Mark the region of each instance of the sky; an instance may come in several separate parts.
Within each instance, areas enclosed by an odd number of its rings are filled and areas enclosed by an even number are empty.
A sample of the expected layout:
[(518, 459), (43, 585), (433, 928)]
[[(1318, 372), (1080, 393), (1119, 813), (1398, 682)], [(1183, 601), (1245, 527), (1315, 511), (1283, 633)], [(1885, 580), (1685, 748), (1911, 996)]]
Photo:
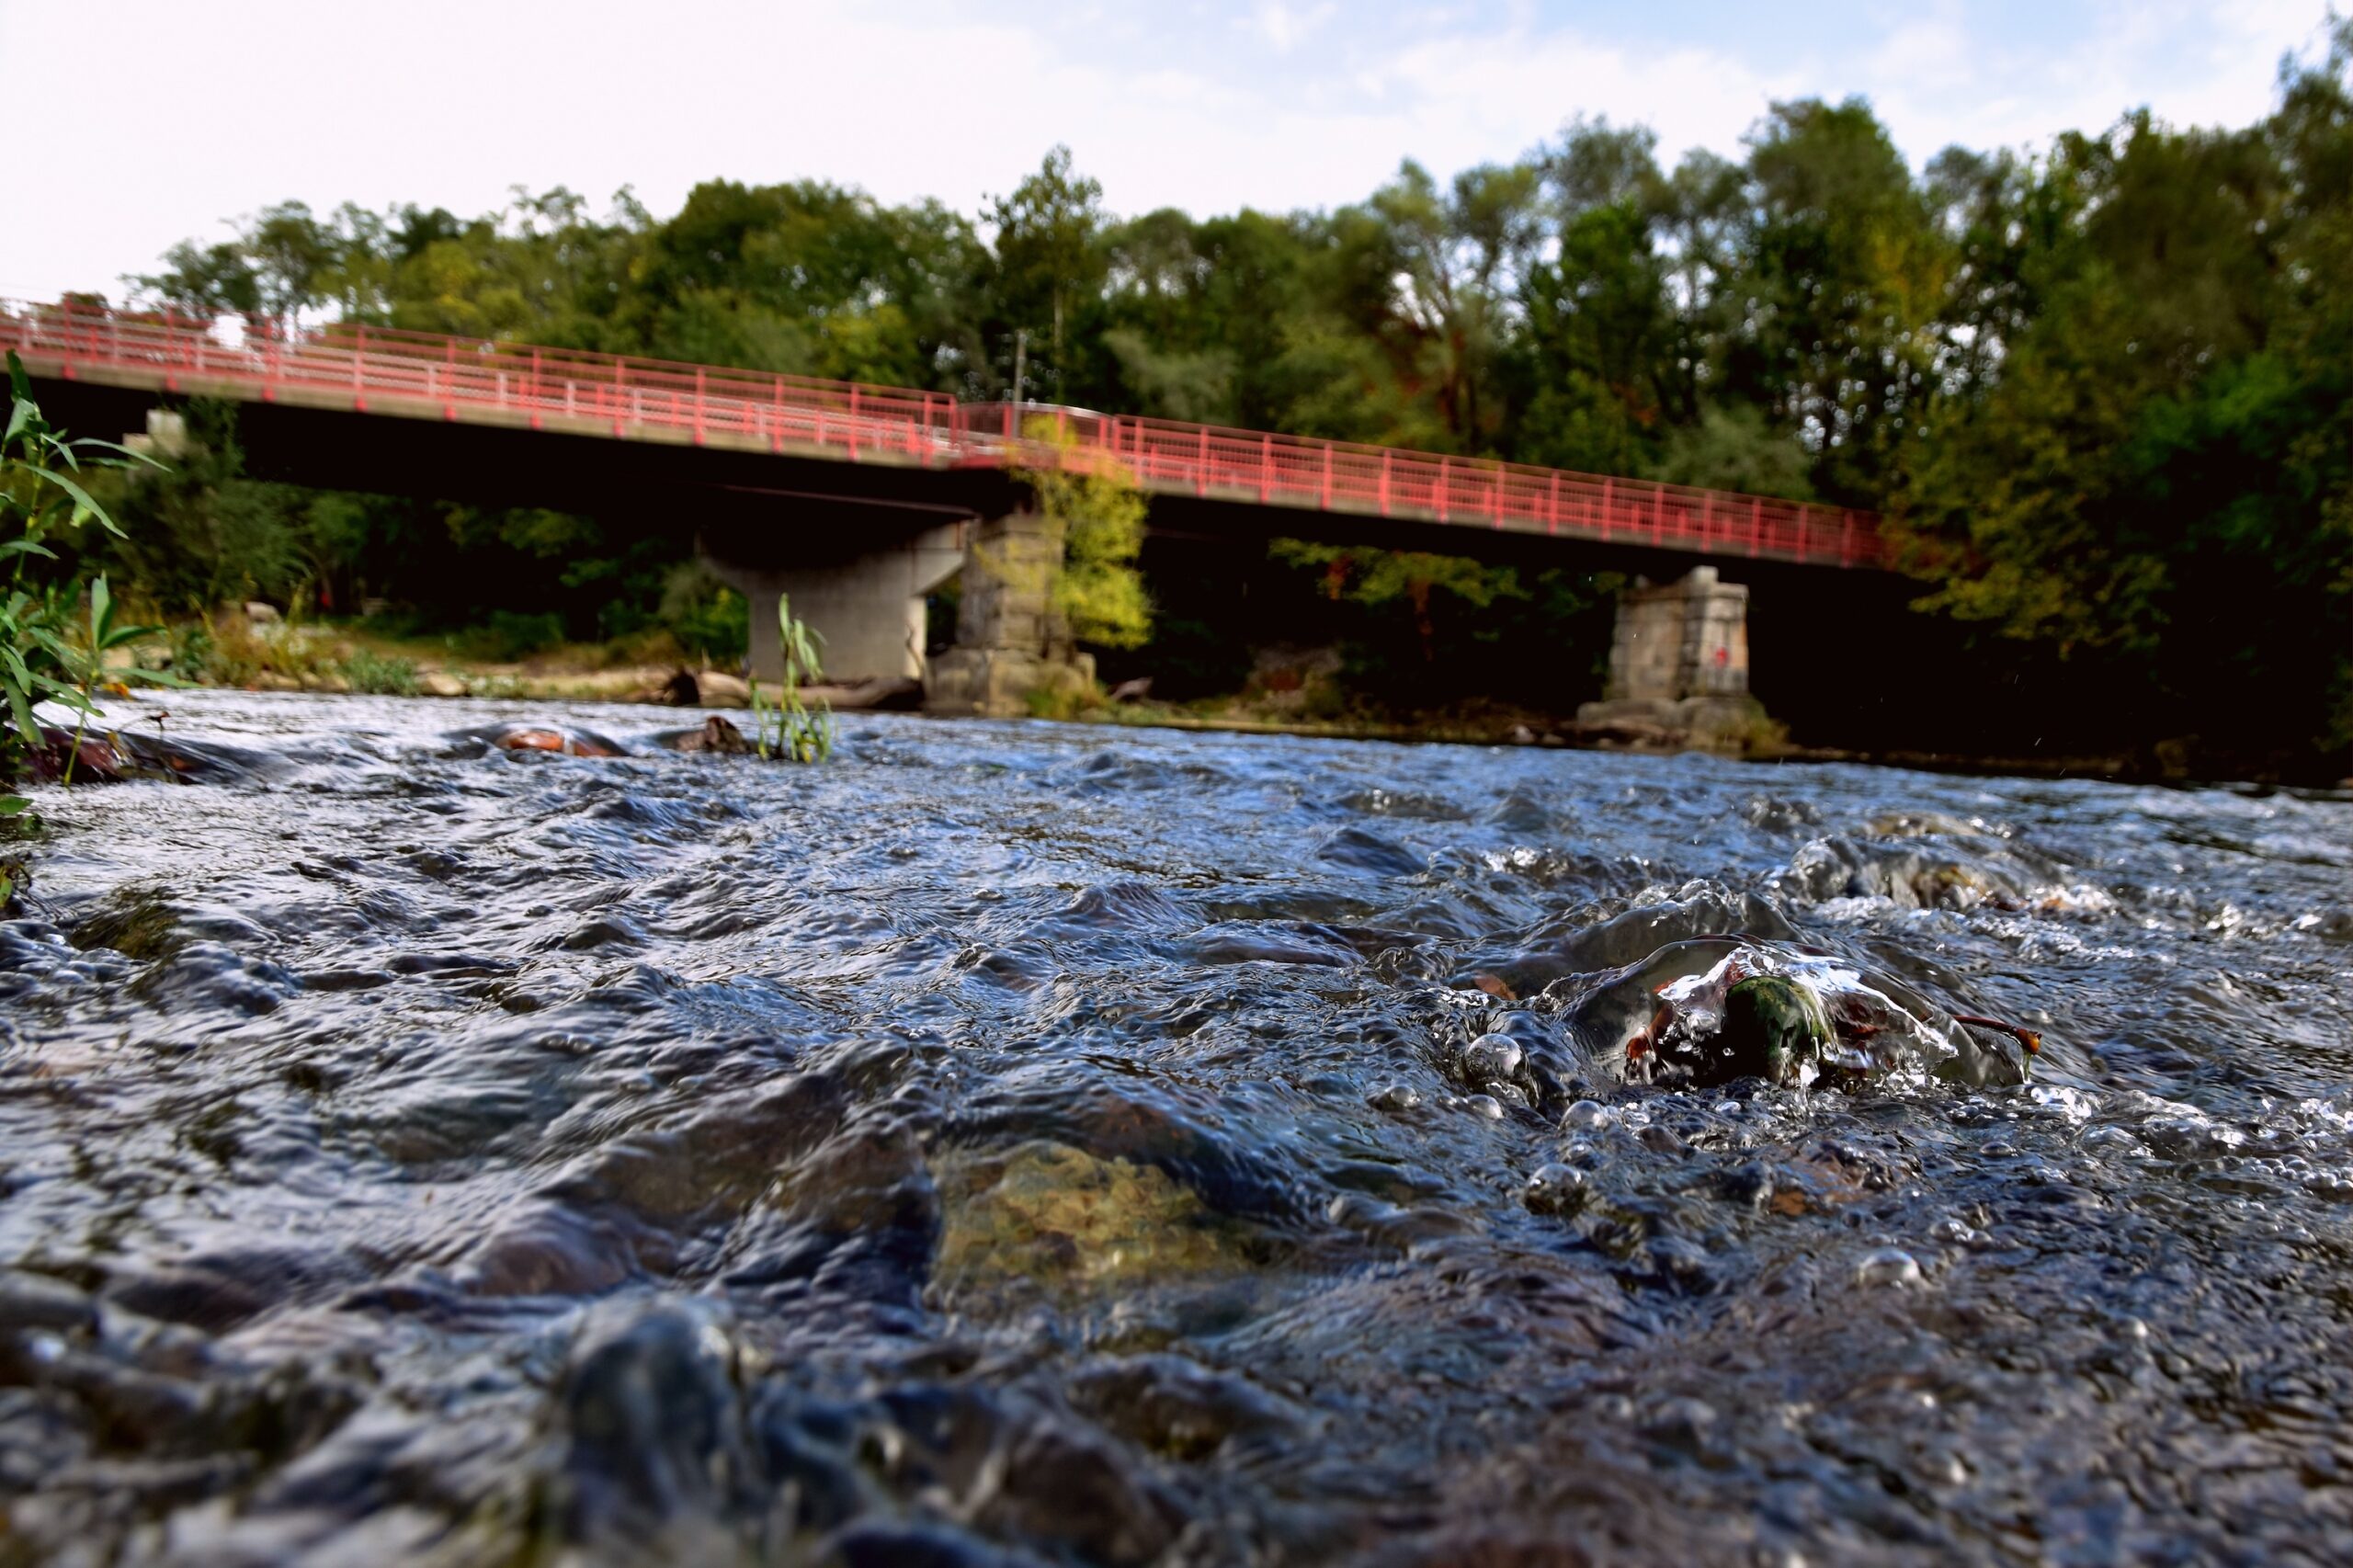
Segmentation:
[(224, 238), (236, 217), (279, 199), (442, 206), (467, 216), (502, 206), (511, 187), (570, 186), (599, 210), (622, 185), (664, 216), (701, 179), (831, 179), (895, 202), (932, 196), (972, 214), (1066, 142), (1114, 212), (1332, 207), (1364, 197), (1411, 156), (1438, 174), (1524, 153), (1578, 114), (1652, 126), (1667, 158), (1697, 145), (1729, 153), (1775, 99), (1868, 97), (1916, 167), (1948, 144), (2038, 146), (2063, 129), (2102, 129), (2139, 106), (2177, 125), (2245, 124), (2268, 109), (2282, 54), (2318, 50), (2326, 0), (1813, 0), (1806, 6), (1721, 0), (1408, 3), (1343, 0), (1173, 0), (1162, 5), (757, 0), (0, 0), (0, 81), (8, 88), (9, 222), (0, 228), (0, 296), (43, 300), (73, 288), (113, 293), (179, 238)]

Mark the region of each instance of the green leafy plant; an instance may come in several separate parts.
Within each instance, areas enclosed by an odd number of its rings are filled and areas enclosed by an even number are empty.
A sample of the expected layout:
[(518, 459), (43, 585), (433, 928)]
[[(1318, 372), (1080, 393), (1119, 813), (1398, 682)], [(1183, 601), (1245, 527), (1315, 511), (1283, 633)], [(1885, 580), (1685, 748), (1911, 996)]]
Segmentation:
[[(21, 796), (0, 795), (0, 832), (11, 837), (38, 827), (38, 820), (29, 811), (29, 801)], [(23, 871), (21, 861), (0, 854), (0, 911), (6, 911), (11, 903)]]
[(804, 702), (800, 689), (804, 682), (814, 684), (823, 677), (816, 648), (822, 640), (813, 630), (790, 615), (788, 597), (779, 595), (778, 613), (781, 676), (779, 700), (772, 706), (764, 699), (756, 678), (750, 683), (750, 699), (755, 719), (755, 747), (760, 758), (821, 763), (830, 756), (835, 741), (835, 718), (822, 699), (813, 710)]
[(63, 772), (68, 784), (102, 684), (178, 685), (171, 676), (140, 669), (108, 670), (107, 654), (153, 632), (150, 628), (119, 625), (106, 576), (88, 585), (86, 620), (79, 610), (85, 595), (77, 579), (50, 576), (60, 558), (52, 544), (72, 544), (91, 521), (119, 538), (122, 530), (82, 483), (85, 468), (121, 467), (150, 460), (115, 443), (67, 437), (46, 421), (34, 399), (23, 364), (13, 352), (7, 357), (12, 405), (0, 449), (0, 553), (8, 573), (0, 617), (0, 778), (14, 777), (44, 741), (35, 705), (49, 700), (79, 715), (74, 744)]
[(1075, 435), (1049, 419), (1032, 418), (1025, 426), (1025, 437), (1053, 453), (1051, 461), (1017, 466), (1014, 472), (1034, 494), (1039, 508), (1061, 534), (1062, 550), (1048, 584), (1051, 603), (1075, 641), (1123, 650), (1142, 646), (1151, 639), (1153, 608), (1136, 563), (1144, 538), (1147, 503), (1131, 472), (1103, 452), (1080, 452)]
[(117, 624), (116, 607), (107, 578), (101, 574), (89, 586), (86, 625), (74, 628), (74, 634), (61, 638), (42, 631), (39, 641), (64, 678), (58, 699), (77, 712), (76, 729), (62, 778), (70, 786), (90, 719), (99, 713), (96, 694), (101, 686), (111, 685), (120, 691), (132, 680), (150, 685), (179, 685), (176, 677), (133, 666), (116, 671), (108, 669), (108, 653), (159, 633), (159, 627)]
[(342, 663), (342, 675), (354, 693), (414, 697), (419, 692), (418, 670), (415, 661), (404, 657), (382, 655), (364, 648), (353, 651)]
[(720, 669), (739, 667), (746, 653), (749, 631), (749, 608), (745, 597), (720, 580), (708, 565), (699, 561), (674, 569), (665, 583), (659, 615), (683, 652)]

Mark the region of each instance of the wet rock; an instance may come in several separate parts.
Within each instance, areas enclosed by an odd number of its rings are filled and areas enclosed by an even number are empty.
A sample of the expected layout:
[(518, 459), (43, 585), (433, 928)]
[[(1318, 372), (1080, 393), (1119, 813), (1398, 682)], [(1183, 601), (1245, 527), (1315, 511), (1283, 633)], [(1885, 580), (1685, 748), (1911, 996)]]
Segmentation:
[(139, 777), (156, 779), (169, 778), (190, 783), (231, 783), (250, 782), (287, 771), (283, 760), (262, 752), (219, 743), (126, 728), (113, 733), (115, 744)]
[(1796, 1082), (1816, 1062), (1831, 1040), (1830, 1026), (1820, 997), (1802, 982), (1779, 975), (1754, 975), (1733, 983), (1725, 994), (1722, 1019), (1714, 1041), (1694, 1071), (1694, 1082), (1702, 1086), (1753, 1076), (1777, 1085)]
[(1383, 876), (1399, 877), (1416, 875), (1426, 868), (1423, 858), (1400, 845), (1361, 829), (1352, 827), (1340, 829), (1328, 836), (1317, 848), (1317, 858), (1327, 862)]
[(1156, 1452), (1183, 1460), (1205, 1460), (1231, 1443), (1277, 1444), (1296, 1437), (1310, 1423), (1305, 1412), (1238, 1376), (1214, 1371), (1185, 1356), (1163, 1353), (1097, 1359), (1075, 1371), (1063, 1385), (1074, 1405), (1118, 1434)]
[(738, 728), (723, 716), (712, 714), (699, 728), (665, 732), (656, 737), (656, 744), (665, 749), (678, 752), (737, 756), (750, 754), (755, 748)]
[(1574, 997), (1589, 986), (1585, 978), (1644, 962), (1673, 944), (1702, 940), (1716, 940), (1728, 947), (1733, 939), (1794, 940), (1798, 933), (1774, 903), (1751, 892), (1733, 892), (1712, 885), (1694, 884), (1677, 899), (1638, 905), (1599, 923), (1576, 925), (1546, 946), (1532, 946), (1498, 966), (1501, 980), (1515, 995), (1529, 996), (1554, 985)]
[(1820, 810), (1812, 801), (1759, 795), (1751, 798), (1743, 808), (1742, 816), (1748, 825), (1770, 832), (1791, 833), (1820, 825), (1824, 820)]
[(660, 1543), (674, 1549), (702, 1538), (715, 1545), (721, 1516), (755, 1487), (758, 1474), (738, 1391), (737, 1354), (721, 1318), (709, 1309), (668, 1300), (656, 1303), (618, 1302), (592, 1313), (568, 1360), (559, 1398), (563, 1449), (560, 1463), (559, 1514), (565, 1532), (574, 1541)]
[(108, 733), (95, 726), (85, 731), (46, 725), (40, 726), (41, 744), (28, 748), (25, 758), (31, 776), (38, 782), (119, 783), (131, 775), (134, 767), (118, 749)]
[(1797, 852), (1778, 881), (1788, 896), (1814, 903), (1847, 897), (1884, 898), (1898, 908), (1938, 908), (1963, 911), (1986, 904), (2009, 909), (2023, 907), (2024, 896), (2018, 881), (1985, 860), (1965, 860), (1927, 851), (1911, 844), (1879, 844), (1840, 837), (1814, 839)]
[(582, 757), (618, 757), (629, 755), (620, 744), (591, 732), (540, 724), (508, 724), (467, 733), (466, 738), (481, 739), (495, 749), (522, 752), (539, 752)]
[(0, 1330), (42, 1330), (60, 1333), (94, 1331), (97, 1321), (97, 1309), (86, 1293), (51, 1277), (16, 1269), (0, 1270)]
[(941, 1525), (869, 1520), (848, 1526), (823, 1542), (813, 1560), (818, 1568), (1042, 1568), (1042, 1560), (1025, 1554), (1017, 1554)]
[(1099, 1158), (1063, 1144), (1038, 1140), (998, 1153), (956, 1151), (935, 1162), (934, 1177), (941, 1201), (942, 1229), (934, 1271), (935, 1289), (950, 1303), (1036, 1290), (1070, 1302), (1171, 1281), (1235, 1271), (1249, 1266), (1242, 1231), (1155, 1166)]
[(1415, 818), (1436, 822), (1456, 822), (1465, 820), (1468, 813), (1451, 801), (1437, 795), (1374, 786), (1341, 796), (1336, 803), (1339, 807), (1370, 815)]
[[(1850, 1088), (1904, 1072), (1970, 1085), (2025, 1082), (2029, 1052), (2018, 1040), (1995, 1030), (1971, 1032), (1949, 1014), (1891, 977), (1779, 944), (1711, 937), (1674, 943), (1577, 994), (1565, 1020), (1583, 1059), (1600, 1074), (1625, 1081), (1690, 1086), (1716, 1085), (1751, 1075), (1779, 1083), (1804, 1080), (1813, 1062), (1831, 1083)], [(1753, 978), (1774, 983), (1752, 987), (1734, 1002), (1730, 994)]]
[(1011, 1074), (955, 1120), (954, 1141), (969, 1147), (1006, 1147), (1025, 1140), (1044, 1138), (1084, 1150), (1096, 1158), (1156, 1166), (1218, 1213), (1280, 1222), (1306, 1212), (1299, 1168), (1279, 1157), (1279, 1149), (1228, 1130), (1222, 1108), (1203, 1096), (1163, 1086), (1139, 1095), (1131, 1084), (1061, 1068)]
[(683, 1231), (715, 1217), (737, 1213), (774, 1180), (787, 1163), (806, 1153), (835, 1130), (848, 1102), (843, 1087), (828, 1074), (801, 1074), (721, 1102), (670, 1125), (618, 1139), (551, 1187), (551, 1195), (583, 1206), (614, 1205), (636, 1217)]
[(978, 1518), (984, 1525), (1074, 1551), (1086, 1561), (1127, 1568), (1157, 1561), (1174, 1541), (1183, 1516), (1177, 1505), (1143, 1473), (1131, 1468), (1108, 1442), (1084, 1428), (1058, 1418), (1040, 1419), (1019, 1432), (1003, 1455), (1000, 1487), (983, 1505)]

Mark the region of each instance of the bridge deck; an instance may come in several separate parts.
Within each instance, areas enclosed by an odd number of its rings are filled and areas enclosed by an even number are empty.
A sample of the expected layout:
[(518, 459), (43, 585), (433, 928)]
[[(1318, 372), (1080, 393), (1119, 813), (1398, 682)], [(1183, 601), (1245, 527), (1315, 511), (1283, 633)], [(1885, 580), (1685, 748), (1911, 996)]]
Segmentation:
[(342, 324), (288, 333), (251, 327), (240, 341), (224, 341), (208, 323), (93, 306), (0, 304), (0, 347), (17, 351), (34, 374), (142, 390), (658, 442), (926, 467), (1084, 466), (1117, 461), (1148, 492), (1690, 551), (1841, 567), (1881, 567), (1886, 558), (1874, 515), (1778, 499), (1393, 449), (1033, 405), (963, 403), (948, 394)]

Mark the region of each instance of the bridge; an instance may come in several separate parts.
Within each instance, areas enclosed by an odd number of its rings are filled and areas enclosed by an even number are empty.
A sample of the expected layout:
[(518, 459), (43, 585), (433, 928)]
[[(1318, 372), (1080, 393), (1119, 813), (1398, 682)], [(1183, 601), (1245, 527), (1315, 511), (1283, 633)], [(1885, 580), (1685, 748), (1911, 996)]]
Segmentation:
[[(1693, 563), (1884, 570), (1888, 557), (1872, 514), (1785, 500), (1404, 449), (1034, 404), (966, 402), (946, 393), (339, 324), (312, 328), (251, 322), (233, 336), (209, 320), (73, 302), (38, 306), (0, 301), (0, 348), (13, 349), (75, 428), (131, 428), (158, 396), (205, 396), (246, 404), (247, 456), (258, 473), (324, 486), (597, 512), (614, 506), (693, 507), (701, 551), (754, 598), (755, 666), (774, 665), (773, 595), (784, 590), (825, 636), (832, 675), (853, 679), (921, 673), (923, 595), (975, 553), (1042, 550), (1014, 475), (1022, 469), (1119, 467), (1151, 497), (1153, 525), (1258, 537), (1289, 536), (1520, 560), (1607, 559), (1667, 574)], [(1022, 645), (1035, 637), (1044, 607), (972, 601), (958, 642)]]

